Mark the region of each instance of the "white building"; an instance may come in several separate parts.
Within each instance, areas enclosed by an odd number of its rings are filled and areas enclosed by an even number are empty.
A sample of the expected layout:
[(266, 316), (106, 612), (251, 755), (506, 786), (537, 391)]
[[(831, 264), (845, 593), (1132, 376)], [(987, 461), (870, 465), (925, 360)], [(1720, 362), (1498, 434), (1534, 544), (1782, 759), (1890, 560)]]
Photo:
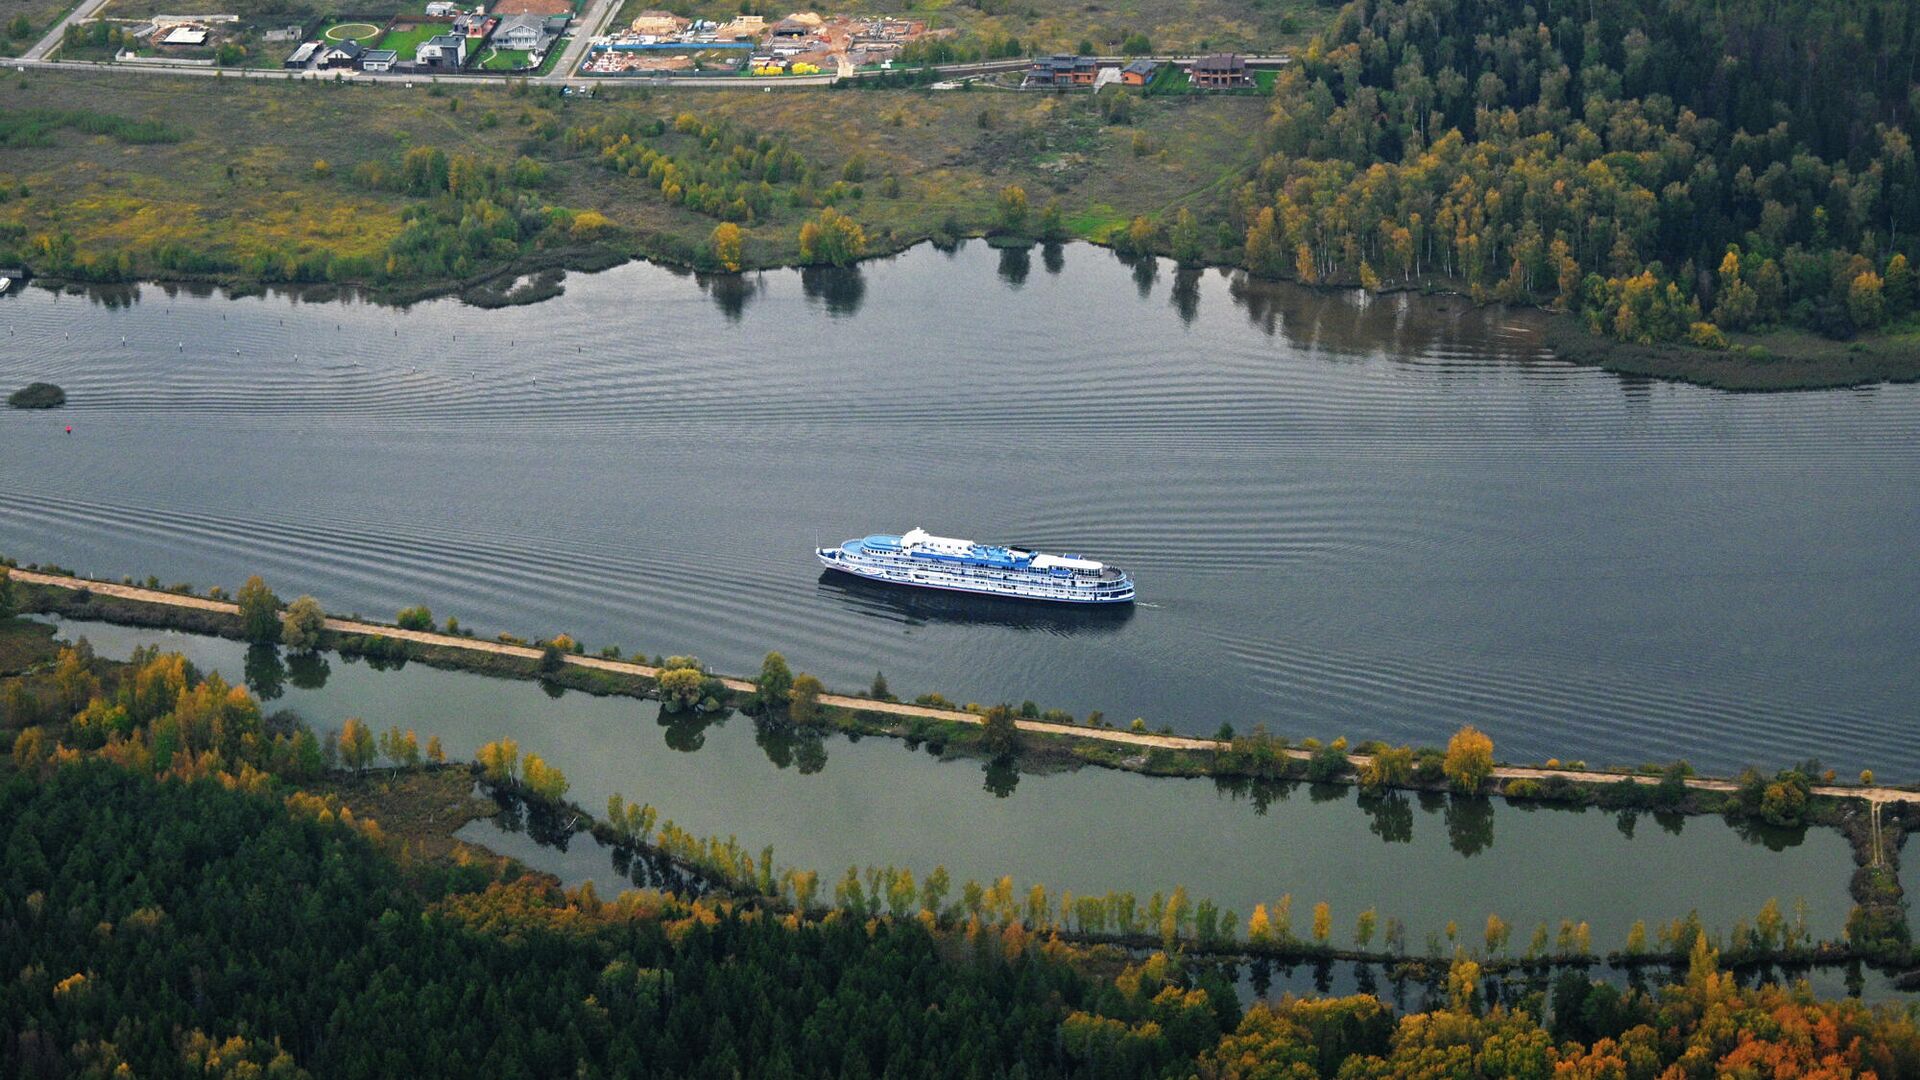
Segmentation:
[(458, 70), (466, 63), (466, 37), (447, 34), (443, 34), (431, 38), (419, 46), (416, 52), (416, 62), (423, 66)]

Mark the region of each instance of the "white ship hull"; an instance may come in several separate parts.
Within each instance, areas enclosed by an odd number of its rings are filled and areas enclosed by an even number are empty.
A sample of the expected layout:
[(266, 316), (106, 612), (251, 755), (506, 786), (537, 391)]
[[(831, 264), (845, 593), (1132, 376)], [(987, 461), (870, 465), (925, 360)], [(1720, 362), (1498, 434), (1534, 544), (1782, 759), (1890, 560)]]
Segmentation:
[(879, 535), (848, 541), (837, 547), (816, 549), (816, 556), (825, 568), (864, 580), (910, 587), (1004, 598), (1079, 604), (1131, 603), (1136, 595), (1132, 581), (1124, 572), (1091, 560), (1050, 555), (929, 536), (917, 529), (901, 537)]

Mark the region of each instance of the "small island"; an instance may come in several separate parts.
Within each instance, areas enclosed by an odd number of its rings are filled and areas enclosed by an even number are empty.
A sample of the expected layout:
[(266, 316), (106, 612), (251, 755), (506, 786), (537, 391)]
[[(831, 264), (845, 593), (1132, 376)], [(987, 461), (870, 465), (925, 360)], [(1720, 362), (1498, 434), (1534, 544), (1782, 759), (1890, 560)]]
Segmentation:
[(11, 394), (7, 400), (10, 407), (20, 409), (49, 409), (64, 405), (66, 398), (64, 390), (60, 387), (51, 383), (35, 382)]

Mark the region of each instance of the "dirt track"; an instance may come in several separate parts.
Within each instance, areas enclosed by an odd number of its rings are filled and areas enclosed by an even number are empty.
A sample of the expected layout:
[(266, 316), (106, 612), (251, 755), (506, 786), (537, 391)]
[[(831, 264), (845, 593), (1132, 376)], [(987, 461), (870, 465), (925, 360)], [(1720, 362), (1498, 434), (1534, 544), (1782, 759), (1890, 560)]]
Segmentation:
[[(140, 587), (59, 576), (16, 569), (11, 574), (19, 582), (70, 589), (86, 588), (98, 594), (147, 603), (236, 614), (238, 604)], [(1015, 721), (1022, 731), (1155, 749), (1211, 752), (1227, 748), (1220, 740), (1057, 724), (1023, 719)], [(408, 630), (373, 623), (327, 618), (326, 628), (342, 633), (386, 637), (442, 647), (528, 659), (539, 659), (540, 649), (439, 633)], [(981, 716), (963, 711), (834, 694), (822, 694), (822, 704), (872, 713), (966, 724), (981, 724)], [(1583, 783), (1609, 783), (1625, 778), (1641, 784), (1658, 784), (1660, 777), (1639, 773), (1615, 773), (1520, 766), (1495, 766), (1492, 775), (1501, 780), (1562, 778)], [(1813, 787), (1814, 794), (1879, 802), (1920, 802), (1920, 793), (1897, 788), (1821, 785)], [(564, 662), (581, 667), (646, 678), (656, 678), (659, 669), (647, 665), (592, 656), (567, 655)], [(1726, 779), (1691, 777), (1687, 786), (1696, 790), (1733, 791), (1737, 785)], [(740, 678), (720, 679), (730, 690), (752, 692), (755, 684)], [(1309, 750), (1287, 749), (1280, 752), (1299, 761), (1310, 757)], [(1356, 769), (1369, 762), (1368, 756), (1356, 754), (1350, 757)]]

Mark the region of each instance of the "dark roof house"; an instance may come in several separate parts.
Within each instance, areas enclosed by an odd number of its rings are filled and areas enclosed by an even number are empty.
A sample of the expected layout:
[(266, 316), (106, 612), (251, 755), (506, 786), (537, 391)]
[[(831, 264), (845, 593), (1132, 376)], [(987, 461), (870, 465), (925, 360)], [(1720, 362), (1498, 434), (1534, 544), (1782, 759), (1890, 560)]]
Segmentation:
[(1057, 86), (1090, 85), (1095, 81), (1098, 71), (1097, 65), (1092, 57), (1069, 54), (1057, 54), (1049, 57), (1037, 58), (1030, 67), (1025, 81), (1028, 86)]
[(1193, 86), (1215, 89), (1237, 88), (1253, 85), (1244, 58), (1236, 54), (1225, 53), (1206, 56), (1195, 60), (1190, 67), (1190, 80)]

